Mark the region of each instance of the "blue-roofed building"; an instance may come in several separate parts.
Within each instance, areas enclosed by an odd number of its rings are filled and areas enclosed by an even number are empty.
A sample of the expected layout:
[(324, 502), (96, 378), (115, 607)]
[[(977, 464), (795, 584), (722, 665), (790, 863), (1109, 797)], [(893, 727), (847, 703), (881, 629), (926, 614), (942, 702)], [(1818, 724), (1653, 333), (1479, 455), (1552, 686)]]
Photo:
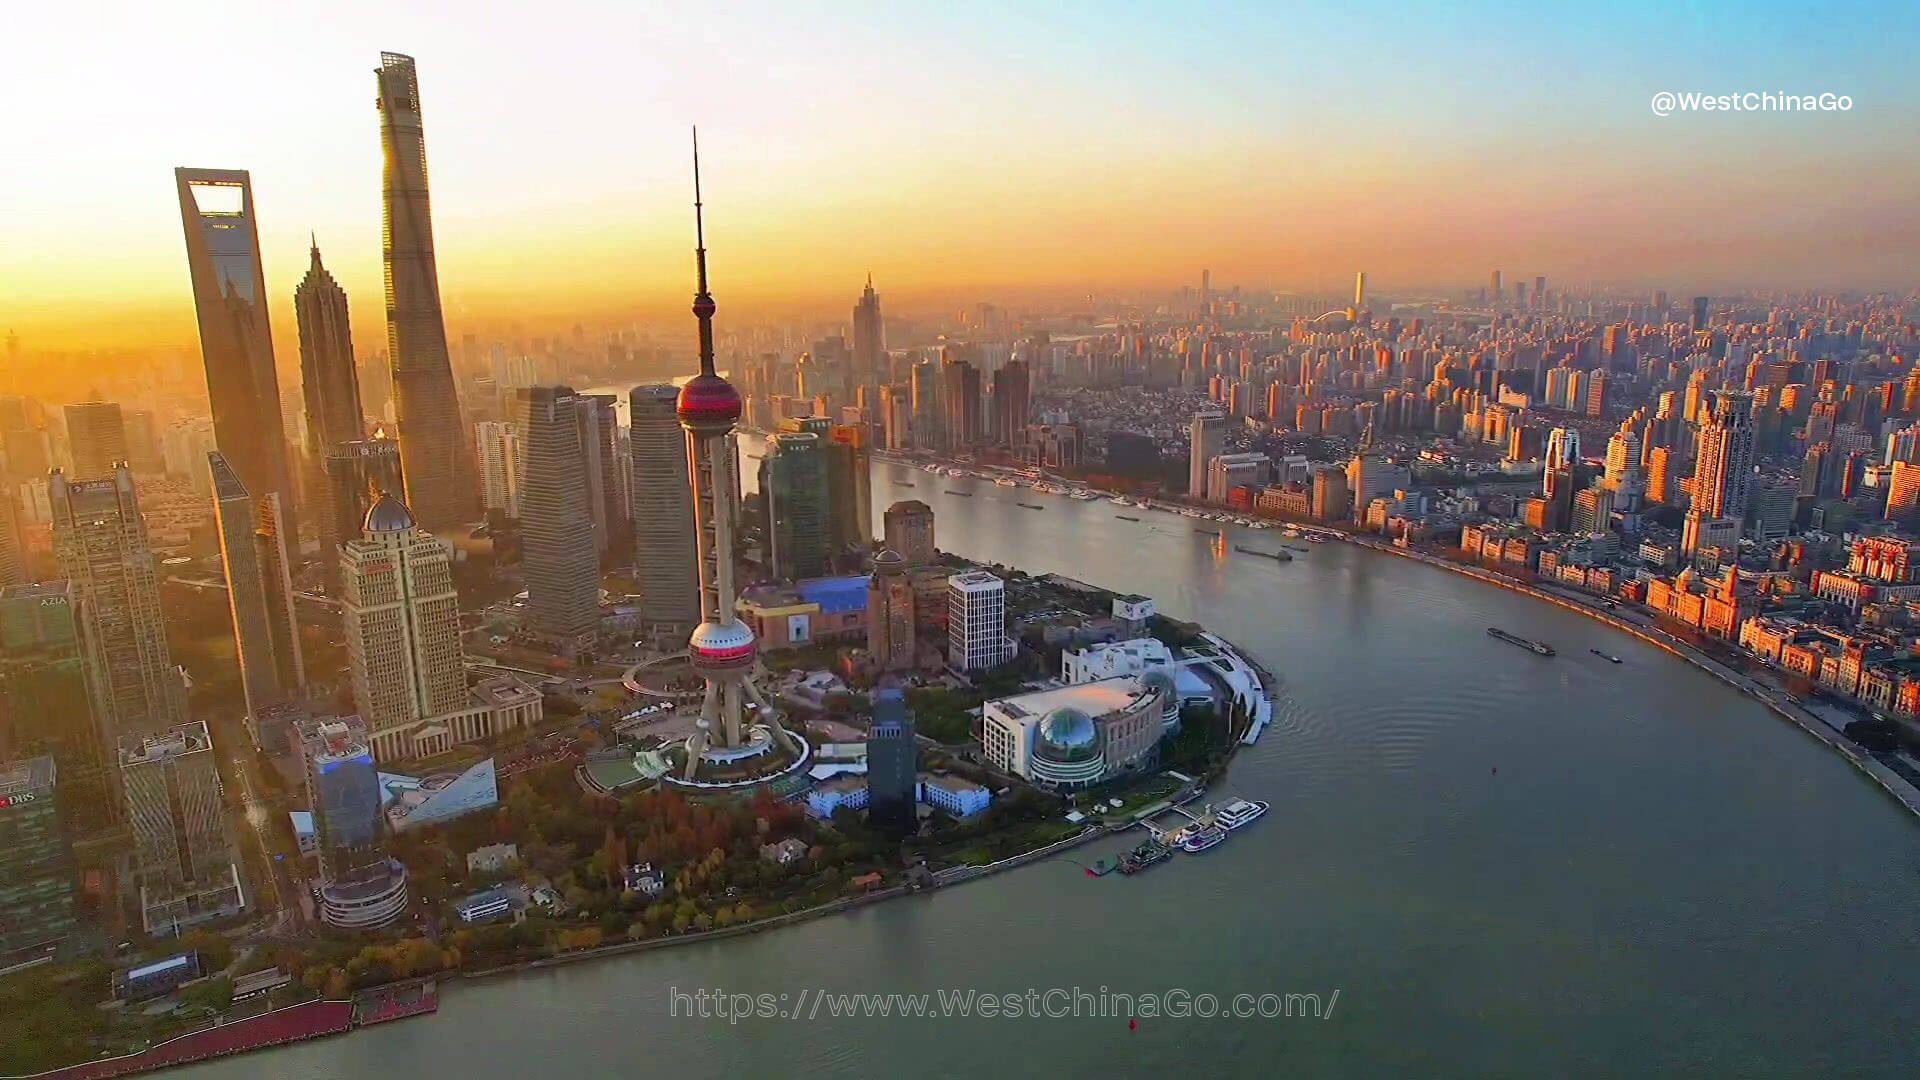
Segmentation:
[(771, 585), (748, 589), (736, 607), (743, 620), (754, 630), (763, 651), (801, 648), (822, 643), (866, 644), (868, 579), (864, 574), (806, 579), (791, 585)]

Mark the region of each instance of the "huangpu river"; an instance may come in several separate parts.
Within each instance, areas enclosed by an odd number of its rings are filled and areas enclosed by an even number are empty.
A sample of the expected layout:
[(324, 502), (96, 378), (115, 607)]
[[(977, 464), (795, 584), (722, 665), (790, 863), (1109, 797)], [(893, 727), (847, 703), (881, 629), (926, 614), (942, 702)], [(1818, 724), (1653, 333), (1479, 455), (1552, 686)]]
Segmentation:
[[(197, 1067), (193, 1076), (317, 1078), (428, 1073), (471, 1080), (615, 1076), (1406, 1076), (1728, 1074), (1910, 1075), (1920, 1056), (1919, 830), (1910, 816), (1838, 756), (1768, 711), (1664, 653), (1558, 608), (1393, 556), (1329, 542), (1284, 564), (1231, 551), (1233, 541), (1273, 551), (1280, 533), (1232, 529), (1223, 554), (1184, 518), (876, 464), (875, 509), (912, 497), (933, 506), (941, 549), (1153, 596), (1162, 612), (1202, 622), (1255, 654), (1284, 680), (1273, 726), (1233, 763), (1224, 791), (1272, 801), (1273, 811), (1220, 847), (1131, 877), (1089, 878), (1078, 863), (1124, 847), (1091, 848), (969, 884), (743, 938), (448, 986), (437, 1015)], [(1025, 995), (1055, 1007), (1096, 1011), (1105, 994), (1213, 996), (1226, 1008), (1237, 995), (1340, 994), (1330, 1017), (835, 1018), (830, 1007), (797, 1018), (701, 1019), (671, 997), (702, 989), (849, 1004), (817, 995), (961, 992)], [(1557, 646), (1548, 660), (1487, 637), (1490, 623)]]

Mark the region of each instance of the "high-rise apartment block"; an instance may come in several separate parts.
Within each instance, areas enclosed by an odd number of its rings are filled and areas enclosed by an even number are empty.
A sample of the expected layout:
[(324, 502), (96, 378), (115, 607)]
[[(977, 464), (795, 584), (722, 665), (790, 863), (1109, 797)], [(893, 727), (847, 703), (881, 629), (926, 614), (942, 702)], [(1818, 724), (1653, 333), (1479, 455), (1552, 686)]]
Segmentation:
[(948, 664), (964, 672), (991, 668), (1012, 659), (1017, 647), (1005, 631), (1006, 606), (1004, 581), (987, 571), (976, 570), (950, 576), (948, 580)]
[(20, 760), (0, 760), (0, 968), (56, 954), (78, 931), (73, 899), (74, 869), (66, 833), (62, 826), (56, 762), (52, 757), (42, 756)]
[(49, 491), (53, 547), (60, 573), (71, 585), (71, 599), (77, 605), (89, 684), (107, 731), (115, 738), (172, 729), (185, 721), (184, 688), (170, 654), (161, 615), (155, 565), (130, 471), (123, 466), (106, 478), (70, 482), (57, 470), (50, 476)]
[(1193, 417), (1189, 424), (1189, 451), (1188, 498), (1197, 500), (1205, 497), (1208, 472), (1212, 459), (1224, 450), (1226, 419), (1221, 413), (1202, 413)]
[(520, 516), (520, 483), (521, 447), (516, 424), (506, 421), (480, 421), (474, 425), (476, 458), (483, 508), (490, 512), (497, 512), (512, 520)]
[(240, 876), (226, 827), (221, 785), (212, 739), (205, 722), (194, 722), (164, 731), (122, 738), (119, 748), (119, 766), (133, 838), (133, 858), (144, 927), (149, 934), (175, 933), (190, 925), (239, 913), (245, 905)]

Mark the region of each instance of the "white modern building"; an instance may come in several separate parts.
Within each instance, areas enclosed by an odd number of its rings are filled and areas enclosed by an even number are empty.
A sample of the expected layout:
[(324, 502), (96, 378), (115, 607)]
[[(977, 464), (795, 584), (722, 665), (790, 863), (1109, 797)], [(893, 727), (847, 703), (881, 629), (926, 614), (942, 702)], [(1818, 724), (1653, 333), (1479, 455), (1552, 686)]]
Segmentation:
[(488, 511), (499, 510), (511, 519), (520, 517), (520, 449), (518, 432), (514, 424), (504, 421), (482, 421), (475, 424), (475, 450), (483, 505)]
[(380, 774), (382, 805), (390, 826), (396, 833), (422, 825), (446, 821), (498, 805), (497, 773), (494, 758), (486, 758), (460, 773), (437, 774), (421, 778), (385, 773)]
[(1171, 681), (1154, 672), (1146, 677), (1120, 677), (993, 700), (983, 704), (981, 744), (989, 764), (1046, 788), (1082, 789), (1151, 764), (1165, 727), (1166, 704), (1172, 695)]
[(956, 776), (922, 773), (919, 778), (920, 801), (957, 818), (966, 818), (985, 811), (991, 805), (992, 793), (987, 787)]
[(1014, 657), (1017, 646), (1005, 633), (1006, 607), (1004, 581), (987, 571), (976, 570), (950, 576), (948, 580), (948, 666), (965, 671), (985, 670), (1006, 662)]

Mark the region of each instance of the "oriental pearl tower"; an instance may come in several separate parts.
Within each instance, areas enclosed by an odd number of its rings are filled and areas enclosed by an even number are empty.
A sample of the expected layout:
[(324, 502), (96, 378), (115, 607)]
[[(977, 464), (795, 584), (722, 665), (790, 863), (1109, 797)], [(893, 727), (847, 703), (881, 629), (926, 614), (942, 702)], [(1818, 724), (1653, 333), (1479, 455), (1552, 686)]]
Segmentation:
[[(700, 372), (683, 386), (676, 401), (676, 416), (686, 433), (694, 510), (702, 620), (689, 637), (689, 660), (694, 671), (706, 682), (701, 714), (687, 747), (686, 780), (695, 781), (703, 764), (724, 767), (731, 773), (765, 773), (808, 753), (779, 724), (775, 712), (752, 680), (758, 645), (751, 629), (736, 616), (735, 604), (732, 494), (726, 473), (732, 462), (726, 446), (743, 406), (736, 389), (715, 371), (712, 319), (717, 307), (708, 287), (696, 129), (694, 137), (697, 290), (691, 308), (698, 321)], [(751, 700), (762, 723), (751, 727), (743, 723), (743, 697)]]

